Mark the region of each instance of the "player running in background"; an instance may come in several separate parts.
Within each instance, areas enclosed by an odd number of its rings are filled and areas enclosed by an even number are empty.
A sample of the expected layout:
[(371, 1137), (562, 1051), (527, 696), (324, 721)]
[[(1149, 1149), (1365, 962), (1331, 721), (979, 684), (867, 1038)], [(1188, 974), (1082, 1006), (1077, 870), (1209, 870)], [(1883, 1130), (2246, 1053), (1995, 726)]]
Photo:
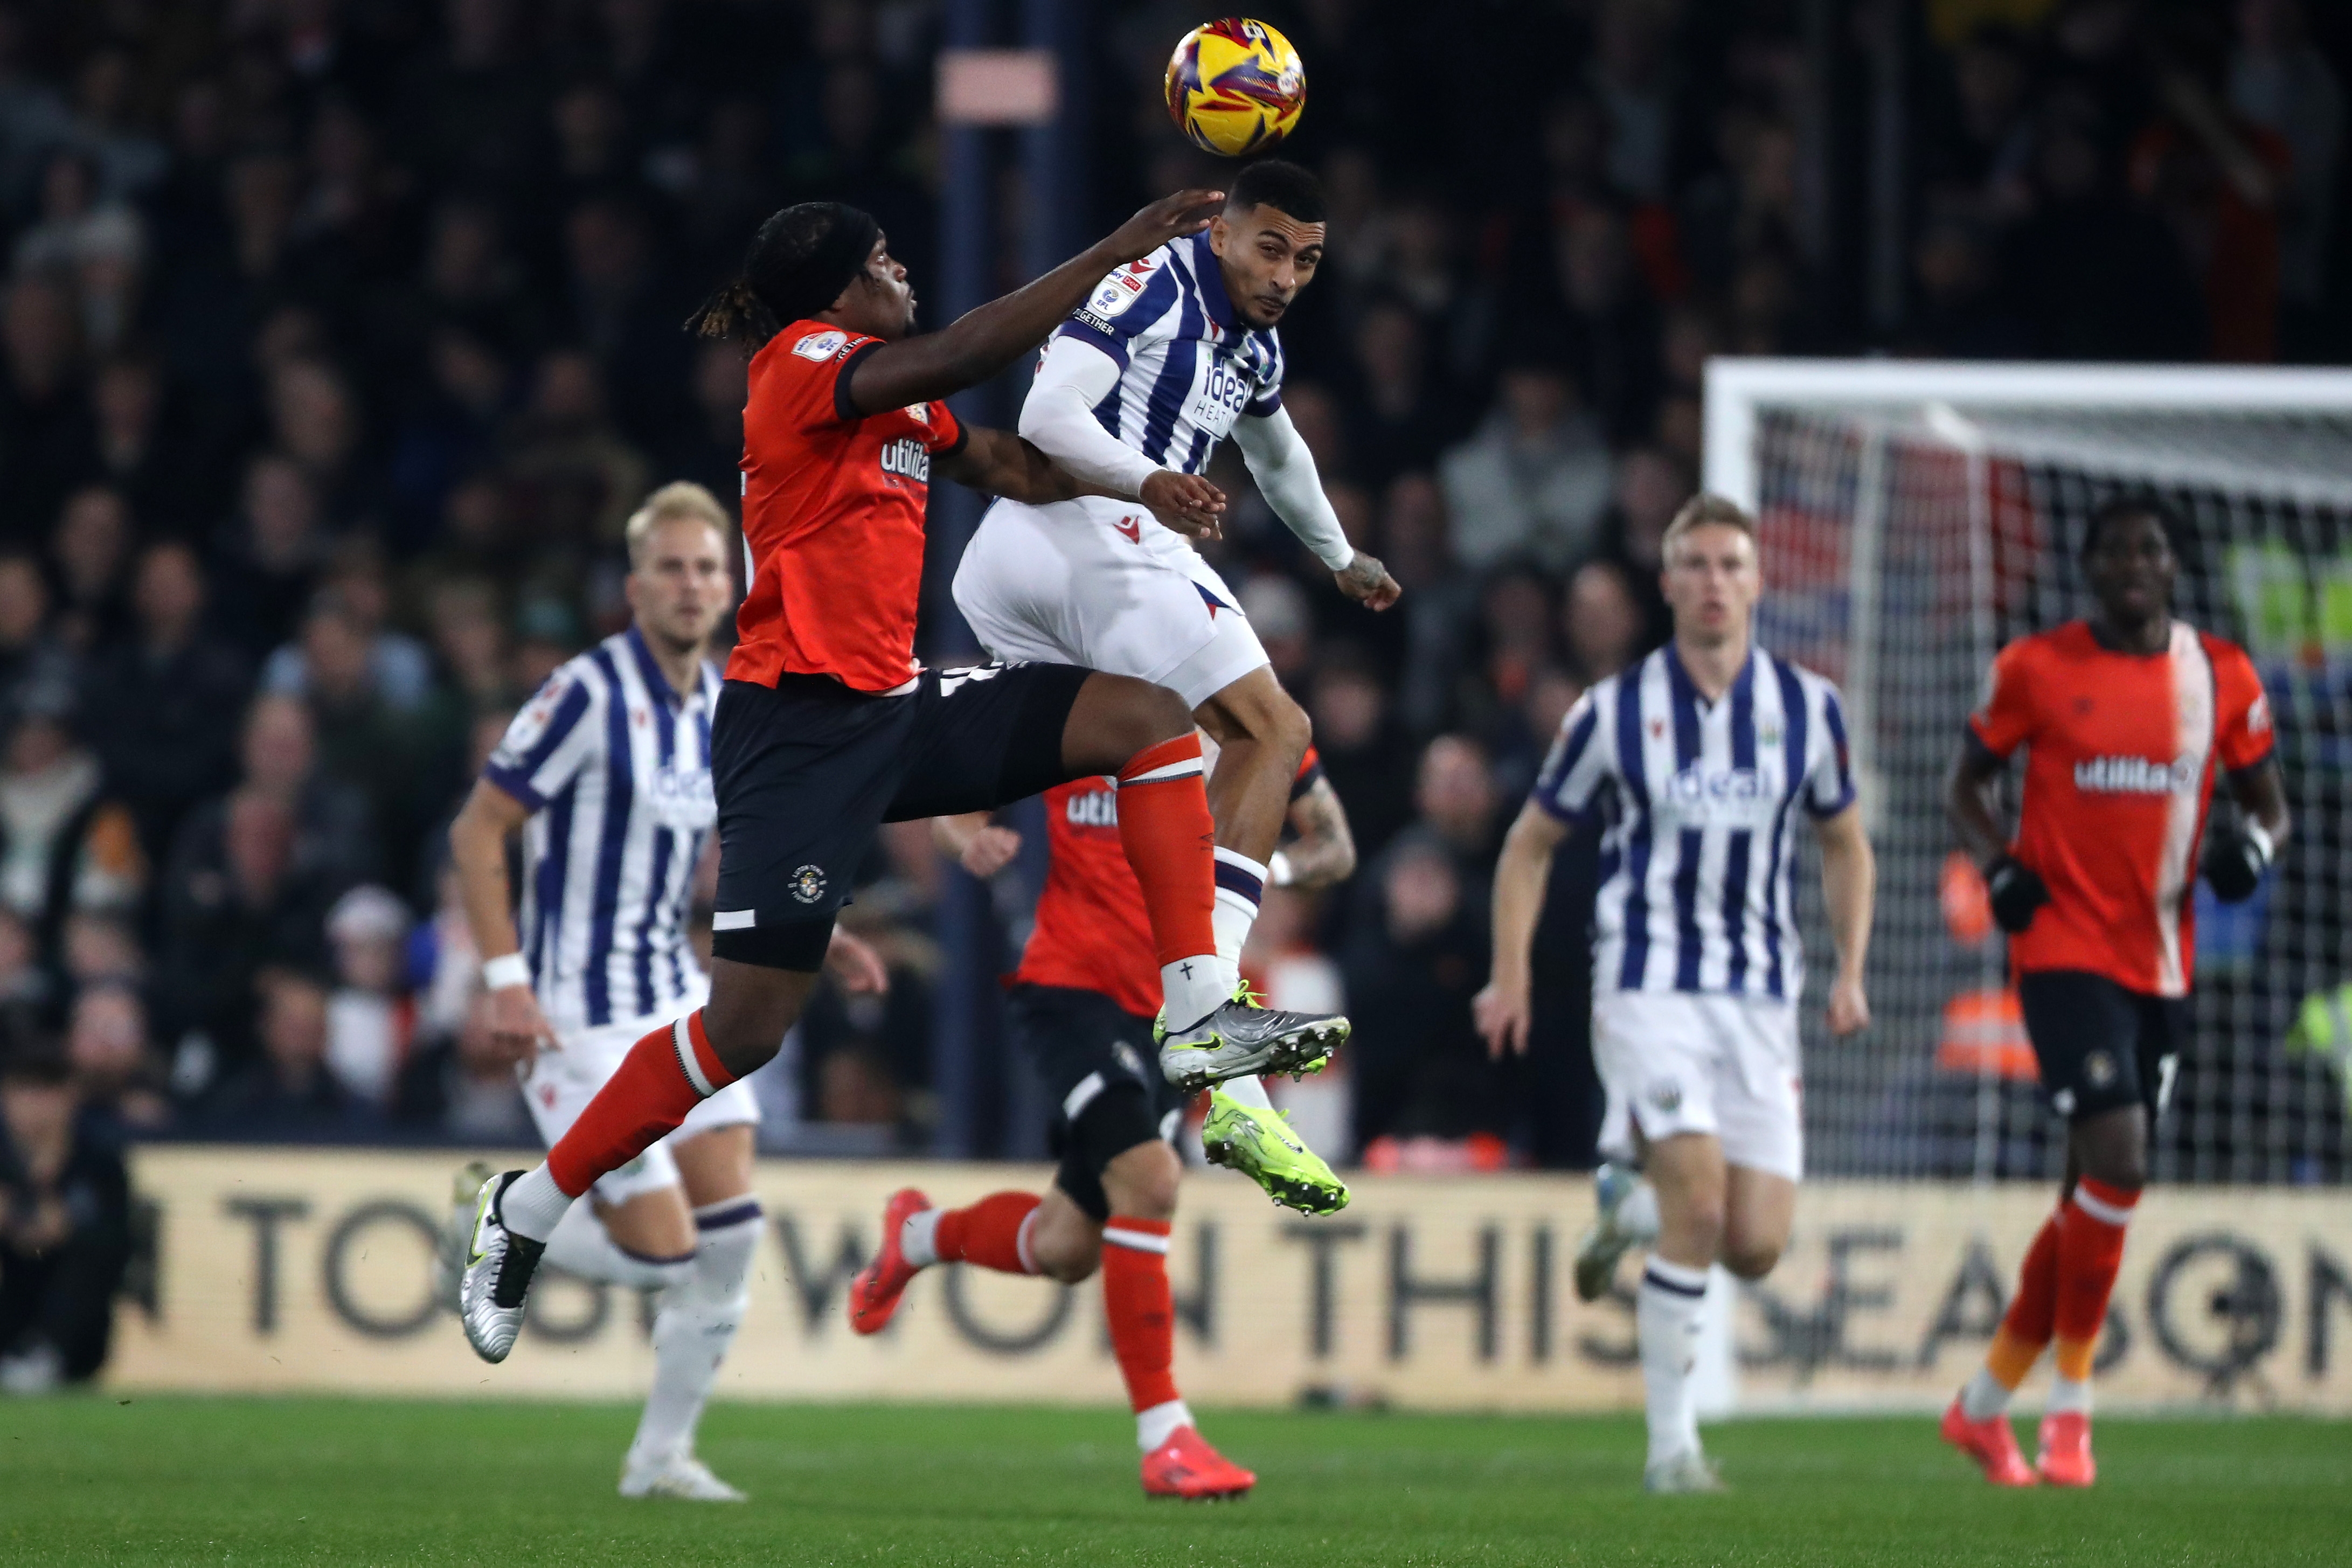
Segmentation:
[[(1269, 506), (1334, 573), (1341, 591), (1377, 610), (1392, 605), (1401, 590), (1379, 561), (1351, 547), (1320, 485), (1314, 459), (1281, 403), (1284, 357), (1276, 325), (1323, 258), (1326, 213), (1318, 182), (1298, 165), (1270, 159), (1245, 166), (1208, 232), (1179, 239), (1108, 274), (1048, 342), (1021, 415), (1020, 433), (1063, 468), (1108, 493), (1043, 506), (1007, 497), (991, 507), (962, 557), (953, 585), (958, 607), (994, 658), (1069, 662), (1138, 677), (1173, 689), (1221, 749), (1208, 788), (1217, 832), (1216, 939), (1221, 960), (1235, 963), (1255, 916), (1285, 816), (1286, 793), (1310, 737), (1307, 717), (1280, 687), (1236, 596), (1184, 537), (1217, 529), (1161, 503), (1160, 496), (1199, 484), (1221, 439), (1232, 435)], [(1179, 1037), (1162, 1048), (1163, 1070), (1190, 1090), (1233, 1073), (1277, 1069), (1236, 1047)], [(1235, 1077), (1221, 1091), (1241, 1111), (1271, 1121), (1271, 1102), (1254, 1077)], [(1326, 1193), (1341, 1190), (1326, 1167)]]
[[(677, 482), (655, 492), (626, 524), (632, 626), (560, 667), (512, 723), (450, 830), (453, 858), (483, 970), (493, 1045), (520, 1065), (524, 1094), (541, 1134), (551, 1144), (564, 1134), (640, 1036), (702, 1004), (709, 984), (686, 936), (692, 881), (713, 823), (709, 729), (720, 682), (705, 658), (711, 632), (732, 601), (726, 512), (702, 486)], [(622, 1495), (742, 1500), (694, 1457), (694, 1428), (741, 1318), (762, 1215), (751, 1184), (757, 1104), (740, 1081), (695, 1106), (674, 1134), (593, 1184), (593, 1203), (570, 1211), (548, 1237), (547, 1258), (581, 1278), (662, 1292), (654, 1326), (656, 1378), (619, 1483)], [(489, 1173), (477, 1163), (460, 1177), (447, 1280), (453, 1295), (478, 1190)], [(835, 972), (855, 988), (878, 989), (886, 979), (878, 959), (845, 933), (835, 936)], [(520, 829), (525, 840), (520, 921), (509, 895), (507, 842)]]
[(1841, 700), (1830, 682), (1753, 645), (1751, 620), (1762, 587), (1753, 520), (1730, 502), (1703, 494), (1683, 508), (1664, 534), (1662, 584), (1675, 625), (1670, 644), (1588, 692), (1569, 713), (1529, 799), (1509, 831), (1495, 879), (1493, 975), (1474, 1007), (1491, 1050), (1525, 1052), (1529, 1018), (1529, 956), (1553, 852), (1570, 831), (1602, 833), (1601, 882), (1594, 915), (1593, 1057), (1608, 1099), (1601, 1148), (1614, 1162), (1642, 1162), (1647, 1181), (1604, 1184), (1602, 1215), (1588, 1250), (1605, 1254), (1603, 1279), (1635, 1241), (1650, 1243), (1635, 1311), (1650, 1436), (1644, 1486), (1664, 1493), (1718, 1489), (1720, 1483), (1700, 1448), (1689, 1383), (1710, 1264), (1758, 1280), (1773, 1268), (1790, 1235), (1802, 1153), (1798, 1021), (1804, 951), (1792, 900), (1795, 807), (1813, 820), (1838, 969), (1828, 996), (1828, 1026), (1842, 1035), (1868, 1025), (1864, 973), (1874, 893), (1874, 861), (1854, 800)]
[[(933, 469), (982, 490), (1043, 503), (1077, 494), (1076, 483), (1014, 435), (963, 426), (940, 398), (984, 380), (1040, 342), (1106, 271), (1202, 227), (1219, 194), (1190, 192), (1158, 202), (1071, 262), (929, 336), (913, 335), (915, 295), (870, 215), (829, 202), (786, 207), (761, 226), (740, 275), (698, 313), (698, 330), (752, 349), (745, 419), (743, 528), (751, 576), (710, 737), (720, 852), (709, 1001), (641, 1039), (539, 1167), (485, 1183), (461, 1290), (467, 1339), (486, 1360), (503, 1360), (520, 1327), (530, 1279), (554, 1228), (574, 1199), (679, 1125), (694, 1108), (771, 1059), (812, 993), (843, 896), (882, 822), (990, 809), (1078, 777), (1117, 775), (1122, 847), (1143, 889), (1161, 973), (1163, 1010), (1179, 1040), (1265, 1055), (1285, 1067), (1323, 1058), (1344, 1035), (1344, 1020), (1266, 1011), (1240, 999), (1213, 938), (1213, 832), (1191, 716), (1178, 698), (1144, 681), (1057, 664), (927, 671), (913, 656), (929, 482)], [(1206, 502), (1205, 482), (1180, 476), (1161, 498), (1173, 511)]]
[[(1255, 1476), (1224, 1459), (1200, 1435), (1172, 1378), (1173, 1317), (1166, 1259), (1182, 1165), (1174, 1145), (1188, 1095), (1169, 1083), (1151, 1057), (1151, 1015), (1159, 1005), (1141, 891), (1118, 848), (1118, 791), (1104, 778), (1066, 784), (1045, 795), (1050, 866), (1032, 931), (1008, 994), (1008, 1020), (1059, 1106), (1050, 1134), (1059, 1168), (1046, 1194), (1002, 1191), (961, 1209), (940, 1211), (913, 1187), (895, 1193), (885, 1206), (880, 1252), (852, 1283), (849, 1311), (854, 1331), (871, 1335), (887, 1325), (915, 1273), (952, 1261), (1076, 1284), (1100, 1268), (1110, 1340), (1135, 1411), (1145, 1494), (1193, 1500), (1234, 1495), (1253, 1487)], [(1355, 853), (1343, 810), (1311, 752), (1297, 784), (1288, 817), (1299, 834), (1283, 855), (1300, 889), (1326, 886), (1352, 873)], [(976, 875), (992, 875), (1018, 850), (1018, 835), (975, 816), (935, 820), (938, 842)], [(1211, 1110), (1203, 1143), (1283, 1139), (1281, 1120), (1235, 1115), (1229, 1101)], [(1259, 1153), (1260, 1178), (1280, 1200), (1311, 1211), (1316, 1192), (1284, 1193), (1282, 1155)]]
[[(2094, 615), (2011, 643), (1997, 657), (1948, 782), (1948, 805), (1967, 849), (1984, 869), (1995, 919), (2006, 932), (2026, 1026), (2054, 1109), (2069, 1121), (2067, 1172), (2057, 1205), (2027, 1250), (2017, 1291), (1985, 1361), (1943, 1416), (1942, 1436), (1977, 1459), (1994, 1484), (2089, 1486), (2096, 1475), (2090, 1442), (2090, 1372), (2131, 1216), (2147, 1180), (2149, 1134), (2192, 1026), (2188, 993), (2194, 963), (2193, 890), (2200, 837), (2204, 874), (2219, 898), (2234, 903), (2252, 895), (2290, 826), (2266, 700), (2252, 665), (2242, 648), (2172, 617), (2182, 529), (2167, 504), (2149, 495), (2125, 495), (2102, 505), (2087, 526), (2081, 560)], [(2010, 1396), (2053, 1339), (2055, 1371), (2034, 1468), (2026, 1467), (2006, 1415)], [(2002, 829), (1998, 781), (2020, 746), (2029, 752), (2016, 837)], [(2207, 823), (2217, 767), (2224, 771), (2247, 819)]]

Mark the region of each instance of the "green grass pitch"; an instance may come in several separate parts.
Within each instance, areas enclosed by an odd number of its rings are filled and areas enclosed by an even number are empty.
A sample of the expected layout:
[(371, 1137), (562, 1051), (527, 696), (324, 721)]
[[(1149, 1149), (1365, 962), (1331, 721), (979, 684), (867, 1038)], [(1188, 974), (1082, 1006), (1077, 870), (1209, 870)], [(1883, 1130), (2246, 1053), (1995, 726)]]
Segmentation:
[(2097, 1435), (2105, 1476), (2091, 1493), (1995, 1494), (1918, 1419), (1749, 1420), (1711, 1428), (1710, 1443), (1738, 1490), (1721, 1498), (1647, 1499), (1638, 1491), (1639, 1420), (1219, 1413), (1206, 1424), (1221, 1446), (1261, 1472), (1257, 1495), (1234, 1505), (1149, 1504), (1139, 1496), (1127, 1421), (1114, 1412), (894, 1406), (718, 1406), (705, 1423), (703, 1456), (754, 1498), (743, 1508), (618, 1500), (613, 1483), (635, 1414), (626, 1406), (285, 1399), (96, 1396), (0, 1404), (0, 1563), (370, 1563), (614, 1564), (727, 1563), (1412, 1564), (1458, 1563), (2020, 1564), (2345, 1563), (2352, 1561), (2352, 1426), (2290, 1419), (2104, 1421)]

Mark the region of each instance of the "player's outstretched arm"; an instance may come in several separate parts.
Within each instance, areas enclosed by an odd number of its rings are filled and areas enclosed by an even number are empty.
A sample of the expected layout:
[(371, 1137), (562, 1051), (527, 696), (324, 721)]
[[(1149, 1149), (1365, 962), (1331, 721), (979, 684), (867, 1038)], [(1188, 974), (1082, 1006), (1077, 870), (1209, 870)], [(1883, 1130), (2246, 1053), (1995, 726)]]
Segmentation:
[(1332, 885), (1354, 874), (1358, 857), (1350, 826), (1343, 805), (1327, 777), (1318, 777), (1313, 784), (1291, 803), (1287, 817), (1297, 837), (1276, 852), (1269, 868), (1276, 884), (1307, 890)]
[(1864, 826), (1859, 805), (1852, 805), (1817, 824), (1825, 906), (1838, 958), (1837, 973), (1828, 998), (1828, 1023), (1832, 1034), (1844, 1035), (1866, 1026), (1870, 1020), (1864, 975), (1874, 904), (1875, 857)]
[(449, 830), (452, 859), (470, 933), (484, 963), (484, 981), (489, 994), (489, 1020), (493, 1048), (511, 1061), (528, 1060), (542, 1045), (552, 1046), (555, 1040), (524, 974), (520, 973), (520, 941), (513, 919), (506, 847), (509, 838), (527, 822), (530, 810), (506, 791), (486, 779), (478, 781)]
[(1321, 486), (1314, 457), (1286, 410), (1278, 406), (1265, 416), (1244, 415), (1235, 420), (1233, 435), (1262, 494), (1276, 515), (1333, 572), (1342, 592), (1377, 611), (1392, 606), (1402, 591), (1380, 561), (1352, 547)]
[(1168, 242), (1203, 230), (1224, 199), (1223, 191), (1186, 190), (1150, 205), (1104, 239), (1023, 289), (971, 310), (941, 331), (889, 342), (860, 359), (851, 379), (850, 402), (861, 416), (939, 399), (982, 383), (1038, 345), (1112, 269), (1150, 254)]
[(1492, 899), (1492, 965), (1488, 984), (1473, 1000), (1474, 1020), (1493, 1058), (1526, 1053), (1531, 1009), (1531, 953), (1553, 855), (1570, 829), (1531, 801), (1525, 805), (1509, 829), (1495, 872)]

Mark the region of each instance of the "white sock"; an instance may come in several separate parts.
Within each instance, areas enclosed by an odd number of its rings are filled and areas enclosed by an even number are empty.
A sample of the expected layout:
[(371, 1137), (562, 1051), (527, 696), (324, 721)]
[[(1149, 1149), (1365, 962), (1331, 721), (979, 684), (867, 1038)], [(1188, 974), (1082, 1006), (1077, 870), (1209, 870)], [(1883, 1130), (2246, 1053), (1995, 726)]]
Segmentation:
[(1614, 1222), (1618, 1229), (1643, 1244), (1654, 1242), (1659, 1233), (1660, 1224), (1657, 1197), (1654, 1187), (1645, 1180), (1637, 1183), (1618, 1208)]
[(909, 1264), (919, 1268), (930, 1267), (938, 1262), (935, 1236), (942, 1211), (934, 1208), (920, 1211), (908, 1216), (902, 1226), (900, 1243), (903, 1256)]
[(545, 1262), (582, 1279), (642, 1289), (663, 1289), (683, 1281), (694, 1272), (696, 1254), (691, 1252), (674, 1258), (653, 1258), (631, 1252), (614, 1242), (590, 1204), (574, 1204), (557, 1224), (546, 1242)]
[(1689, 1389), (1709, 1271), (1705, 1268), (1681, 1266), (1654, 1256), (1647, 1260), (1637, 1294), (1636, 1328), (1647, 1409), (1650, 1466), (1698, 1447), (1695, 1405)]
[(1139, 1447), (1148, 1455), (1162, 1446), (1179, 1428), (1194, 1425), (1193, 1417), (1183, 1401), (1180, 1398), (1151, 1406), (1136, 1414)]
[(2053, 1375), (2045, 1412), (2049, 1414), (2078, 1413), (2087, 1416), (2092, 1412), (2092, 1389), (2089, 1380), (2077, 1381), (2060, 1375)]
[(1211, 953), (1184, 958), (1161, 967), (1166, 1023), (1171, 1033), (1190, 1029), (1231, 999), (1238, 976), (1234, 965)]
[(498, 1202), (500, 1220), (511, 1233), (545, 1243), (574, 1201), (556, 1184), (544, 1162), (510, 1184)]
[(1989, 1368), (1980, 1367), (1964, 1385), (1959, 1397), (1963, 1415), (1971, 1422), (1984, 1421), (2006, 1413), (2012, 1392), (1994, 1376)]
[(1255, 1109), (1273, 1110), (1271, 1100), (1258, 1077), (1243, 1077), (1228, 1080), (1215, 1087), (1240, 1103)]
[(730, 1347), (750, 1300), (749, 1270), (763, 1226), (759, 1203), (746, 1194), (696, 1210), (699, 1244), (690, 1276), (664, 1293), (653, 1331), (657, 1368), (628, 1458), (634, 1463), (692, 1451), (695, 1430), (719, 1369)]
[(1217, 885), (1212, 921), (1220, 960), (1237, 966), (1244, 945), (1259, 912), (1268, 872), (1267, 867), (1232, 849), (1221, 847), (1214, 849)]

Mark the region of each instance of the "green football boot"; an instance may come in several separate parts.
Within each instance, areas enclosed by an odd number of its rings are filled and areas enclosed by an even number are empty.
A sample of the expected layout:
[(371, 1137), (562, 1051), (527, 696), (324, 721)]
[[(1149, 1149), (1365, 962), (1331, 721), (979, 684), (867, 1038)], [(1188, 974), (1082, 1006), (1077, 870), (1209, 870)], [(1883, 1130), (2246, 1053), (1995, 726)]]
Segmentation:
[(1203, 1151), (1208, 1163), (1237, 1171), (1253, 1178), (1276, 1204), (1310, 1215), (1329, 1215), (1345, 1208), (1351, 1195), (1346, 1184), (1290, 1130), (1286, 1114), (1244, 1105), (1222, 1090), (1212, 1090), (1210, 1110), (1202, 1128)]

